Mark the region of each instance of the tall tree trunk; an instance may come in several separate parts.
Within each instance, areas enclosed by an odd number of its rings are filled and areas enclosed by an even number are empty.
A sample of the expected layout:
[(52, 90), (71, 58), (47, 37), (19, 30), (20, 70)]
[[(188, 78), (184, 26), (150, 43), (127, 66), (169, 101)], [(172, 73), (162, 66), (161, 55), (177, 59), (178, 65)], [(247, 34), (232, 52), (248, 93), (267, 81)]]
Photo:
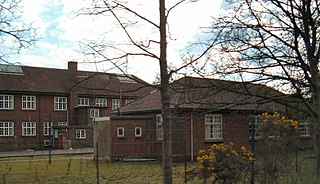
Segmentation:
[(161, 86), (160, 88), (161, 92), (162, 111), (163, 123), (163, 141), (162, 145), (163, 155), (163, 163), (162, 165), (164, 181), (165, 184), (172, 184), (172, 143), (171, 124), (170, 101), (170, 93), (169, 78), (170, 78), (167, 67), (167, 54), (166, 25), (167, 21), (165, 5), (165, 0), (159, 0), (160, 22), (160, 64)]

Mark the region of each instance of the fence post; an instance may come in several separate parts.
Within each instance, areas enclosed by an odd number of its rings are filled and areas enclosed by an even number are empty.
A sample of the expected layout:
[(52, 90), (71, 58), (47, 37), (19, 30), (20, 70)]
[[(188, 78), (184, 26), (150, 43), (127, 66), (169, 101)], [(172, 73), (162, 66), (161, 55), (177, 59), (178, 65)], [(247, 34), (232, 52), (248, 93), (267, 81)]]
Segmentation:
[(97, 184), (99, 184), (99, 153), (98, 144), (98, 140), (96, 143), (96, 172)]

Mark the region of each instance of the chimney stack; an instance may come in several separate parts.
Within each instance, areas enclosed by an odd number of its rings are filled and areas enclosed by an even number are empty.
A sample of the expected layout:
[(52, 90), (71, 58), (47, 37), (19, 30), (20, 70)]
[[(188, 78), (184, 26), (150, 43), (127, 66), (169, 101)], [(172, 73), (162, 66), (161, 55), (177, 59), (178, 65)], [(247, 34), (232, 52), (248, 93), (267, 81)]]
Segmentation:
[(77, 66), (77, 62), (75, 61), (69, 61), (68, 64), (68, 69), (71, 74), (76, 75), (77, 75), (77, 70), (78, 72)]

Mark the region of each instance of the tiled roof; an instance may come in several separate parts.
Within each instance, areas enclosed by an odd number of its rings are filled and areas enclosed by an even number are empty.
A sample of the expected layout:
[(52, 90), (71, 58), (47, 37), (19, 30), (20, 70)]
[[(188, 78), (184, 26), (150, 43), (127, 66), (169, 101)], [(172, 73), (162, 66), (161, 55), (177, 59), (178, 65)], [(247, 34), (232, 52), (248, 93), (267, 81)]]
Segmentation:
[[(284, 106), (270, 101), (270, 99), (282, 98), (286, 95), (264, 85), (248, 83), (211, 79), (206, 79), (189, 77), (185, 77), (171, 84), (171, 108), (203, 109), (207, 109), (218, 110), (223, 109), (246, 110), (283, 110)], [(127, 113), (151, 110), (161, 110), (161, 100), (160, 91), (158, 90), (120, 109), (122, 113)]]
[[(0, 73), (0, 93), (44, 93), (67, 94), (71, 89), (76, 89), (78, 94), (83, 95), (119, 96), (120, 94), (129, 97), (138, 97), (147, 94), (154, 89), (149, 84), (134, 76), (126, 77), (122, 75), (98, 72), (81, 71), (77, 71), (75, 76), (67, 69), (58, 69), (24, 66), (20, 66), (24, 74), (16, 74)], [(122, 80), (127, 79), (129, 80)]]

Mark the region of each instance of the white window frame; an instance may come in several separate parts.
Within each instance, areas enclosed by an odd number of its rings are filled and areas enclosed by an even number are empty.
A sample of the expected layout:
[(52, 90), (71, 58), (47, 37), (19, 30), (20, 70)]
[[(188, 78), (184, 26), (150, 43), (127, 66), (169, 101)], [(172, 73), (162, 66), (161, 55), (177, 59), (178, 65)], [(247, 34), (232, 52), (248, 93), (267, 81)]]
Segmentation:
[(0, 94), (0, 109), (12, 109), (10, 110), (14, 109), (14, 95), (10, 95)]
[(306, 121), (301, 123), (300, 123), (299, 127), (300, 133), (300, 137), (309, 137), (311, 136), (310, 125), (310, 121)]
[(117, 130), (117, 137), (124, 137), (125, 135), (125, 131), (124, 127), (118, 127)]
[(121, 107), (120, 103), (120, 99), (112, 99), (112, 110), (116, 110), (120, 108)]
[(163, 119), (161, 114), (157, 114), (156, 117), (156, 140), (161, 141), (163, 140)]
[(78, 98), (77, 100), (78, 102), (77, 101), (78, 106), (89, 106), (89, 98)]
[(142, 128), (140, 127), (135, 127), (135, 137), (142, 137)]
[(86, 139), (86, 129), (76, 129), (76, 139)]
[(222, 141), (223, 139), (223, 124), (222, 115), (220, 114), (205, 114), (205, 140), (208, 141)]
[(14, 136), (14, 122), (0, 122), (0, 137), (5, 137)]
[(68, 122), (58, 122), (58, 126), (68, 126)]
[(22, 122), (22, 136), (36, 136), (36, 122)]
[(101, 107), (107, 107), (107, 99), (105, 98), (96, 98), (96, 106)]
[(67, 97), (54, 97), (54, 110), (67, 110)]
[(100, 117), (100, 110), (98, 109), (90, 109), (90, 116), (91, 118)]
[(53, 131), (52, 126), (53, 126), (53, 122), (44, 122), (43, 125), (43, 134), (44, 136), (48, 136), (53, 135)]
[(22, 109), (25, 110), (36, 110), (36, 96), (24, 95), (22, 97)]
[(249, 138), (251, 138), (252, 125), (254, 124), (254, 140), (257, 140), (262, 138), (262, 132), (259, 132), (257, 128), (258, 128), (258, 127), (262, 122), (262, 118), (258, 115), (250, 115), (249, 118)]

